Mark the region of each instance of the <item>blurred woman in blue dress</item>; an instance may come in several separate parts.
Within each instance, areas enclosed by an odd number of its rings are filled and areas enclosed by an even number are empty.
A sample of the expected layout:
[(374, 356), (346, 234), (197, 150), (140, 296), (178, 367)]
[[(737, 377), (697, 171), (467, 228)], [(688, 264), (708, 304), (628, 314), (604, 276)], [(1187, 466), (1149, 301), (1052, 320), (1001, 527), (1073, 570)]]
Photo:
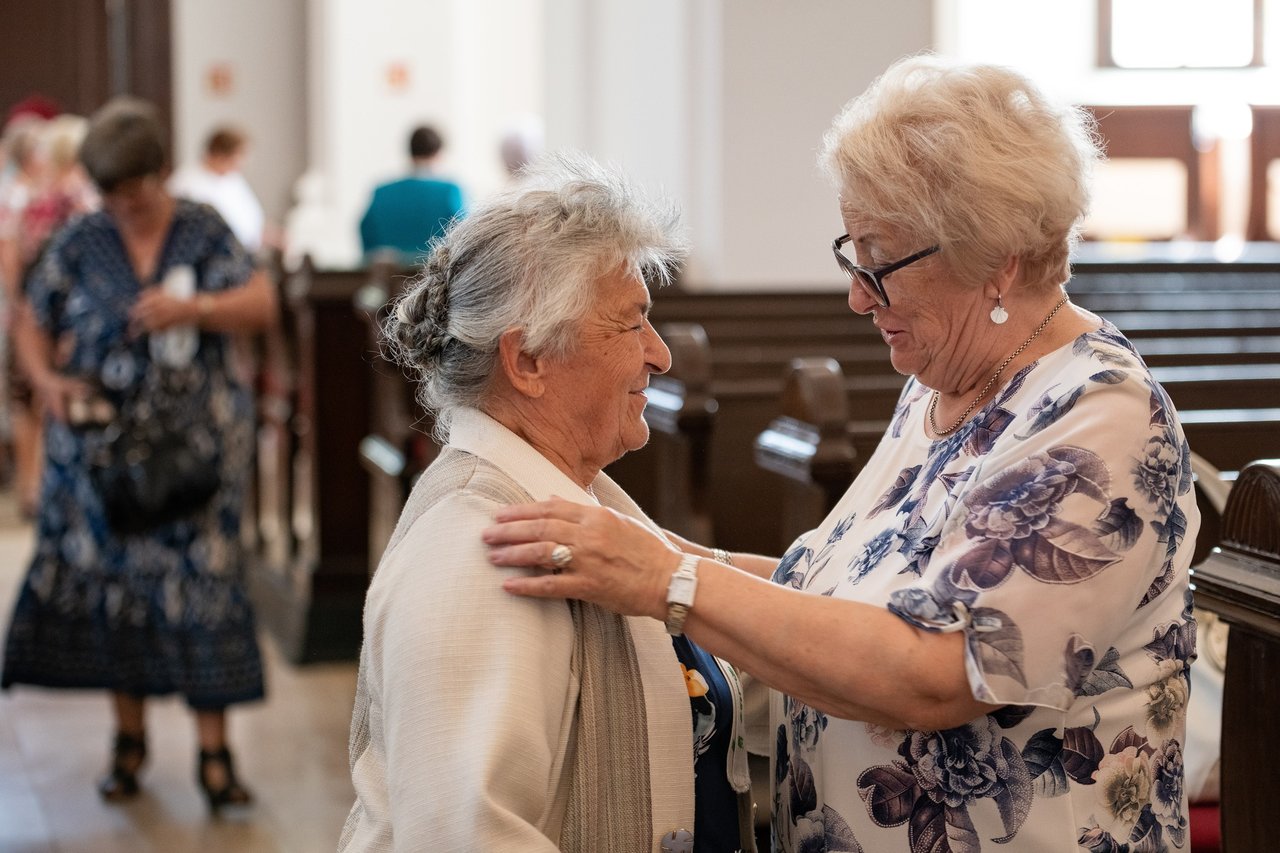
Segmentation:
[[(45, 425), (47, 457), (38, 513), (35, 553), (19, 593), (8, 635), (1, 686), (25, 684), (56, 688), (105, 689), (112, 695), (116, 731), (109, 769), (98, 790), (110, 802), (138, 794), (138, 774), (146, 760), (145, 698), (180, 693), (195, 714), (199, 749), (197, 779), (212, 809), (249, 803), (251, 794), (236, 778), (226, 738), (226, 707), (264, 696), (262, 666), (244, 576), (246, 557), (239, 540), (241, 508), (252, 459), (253, 416), (251, 390), (233, 369), (231, 335), (262, 328), (276, 317), (275, 293), (213, 208), (175, 199), (164, 190), (167, 165), (163, 128), (150, 104), (117, 98), (93, 116), (79, 155), (102, 195), (104, 209), (75, 219), (53, 237), (27, 280), (15, 340), (18, 358), (48, 413)], [(162, 422), (209, 471), (216, 488), (205, 501), (176, 518), (150, 522), (109, 516), (95, 468), (109, 451), (113, 424)]]

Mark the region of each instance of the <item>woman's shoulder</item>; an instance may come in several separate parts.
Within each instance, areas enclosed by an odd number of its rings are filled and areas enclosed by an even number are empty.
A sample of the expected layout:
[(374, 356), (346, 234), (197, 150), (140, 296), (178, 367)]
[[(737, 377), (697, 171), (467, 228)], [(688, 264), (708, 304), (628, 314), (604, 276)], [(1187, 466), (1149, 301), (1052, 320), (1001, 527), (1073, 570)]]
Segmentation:
[(176, 226), (190, 233), (198, 234), (207, 238), (221, 238), (231, 233), (229, 227), (220, 213), (211, 204), (182, 197), (174, 197), (175, 204), (173, 216)]
[(43, 254), (57, 254), (64, 257), (91, 253), (96, 249), (106, 248), (107, 240), (112, 248), (117, 247), (118, 241), (114, 236), (115, 228), (113, 221), (105, 211), (97, 210), (73, 216), (63, 227), (56, 230), (49, 238)]
[(390, 563), (405, 559), (406, 552), (420, 555), (424, 550), (448, 549), (459, 552), (471, 550), (483, 556), (478, 532), (490, 524), (494, 510), (505, 504), (525, 502), (530, 496), (509, 476), (486, 460), (447, 446), (418, 480), (405, 504), (400, 520), (388, 546), (383, 562)]
[(58, 233), (66, 235), (97, 235), (116, 230), (114, 222), (105, 210), (97, 209), (72, 216)]
[(1076, 401), (1087, 394), (1104, 393), (1114, 401), (1126, 397), (1143, 401), (1158, 387), (1148, 367), (1131, 342), (1111, 323), (1105, 320), (1099, 328), (1083, 333), (1050, 356), (1042, 359), (1015, 381), (1026, 386), (1034, 397)]
[(220, 218), (215, 209), (206, 202), (194, 200), (183, 196), (174, 196), (174, 219), (179, 220), (198, 222)]

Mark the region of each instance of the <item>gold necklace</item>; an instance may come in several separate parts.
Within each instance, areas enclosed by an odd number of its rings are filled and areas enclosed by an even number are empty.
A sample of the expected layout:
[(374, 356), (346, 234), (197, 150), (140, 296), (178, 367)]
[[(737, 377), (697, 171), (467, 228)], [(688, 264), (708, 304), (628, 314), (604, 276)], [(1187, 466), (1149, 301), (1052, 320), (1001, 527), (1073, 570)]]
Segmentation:
[(938, 391), (934, 389), (928, 411), (928, 419), (930, 428), (935, 435), (940, 437), (952, 433), (962, 425), (978, 404), (992, 388), (1003, 372), (1015, 358), (1029, 346), (1048, 325), (1057, 313), (1068, 301), (1069, 297), (1064, 296), (1054, 307), (1029, 337), (1008, 357), (1001, 363), (996, 371), (977, 396), (957, 419), (947, 429), (939, 429), (936, 420), (936, 409), (940, 395)]

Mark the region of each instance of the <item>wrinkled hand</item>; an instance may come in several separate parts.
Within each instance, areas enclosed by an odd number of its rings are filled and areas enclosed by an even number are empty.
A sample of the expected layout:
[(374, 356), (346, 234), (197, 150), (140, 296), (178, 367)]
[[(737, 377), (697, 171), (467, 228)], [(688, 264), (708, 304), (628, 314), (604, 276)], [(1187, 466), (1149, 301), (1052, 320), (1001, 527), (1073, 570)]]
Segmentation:
[(50, 372), (46, 375), (32, 382), (33, 390), (49, 414), (60, 422), (66, 422), (71, 399), (87, 399), (93, 393), (90, 385), (80, 380)]
[(149, 288), (141, 294), (130, 310), (129, 315), (129, 327), (132, 334), (160, 331), (176, 325), (193, 324), (198, 320), (198, 310), (194, 300), (178, 299), (166, 293), (161, 288)]
[(508, 592), (531, 597), (582, 599), (625, 615), (649, 616), (661, 620), (666, 616), (666, 591), (672, 574), (678, 567), (682, 553), (639, 522), (611, 510), (553, 498), (544, 502), (506, 507), (495, 514), (495, 525), (481, 533), (493, 565), (554, 570), (550, 553), (559, 543), (572, 548), (572, 560), (565, 569), (532, 576), (507, 578), (502, 585)]

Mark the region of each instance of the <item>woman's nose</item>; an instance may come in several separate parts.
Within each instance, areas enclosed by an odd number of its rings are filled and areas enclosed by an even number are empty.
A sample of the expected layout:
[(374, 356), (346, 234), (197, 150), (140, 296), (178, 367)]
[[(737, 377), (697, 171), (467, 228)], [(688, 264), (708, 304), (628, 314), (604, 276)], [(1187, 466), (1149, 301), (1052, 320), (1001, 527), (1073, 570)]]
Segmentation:
[(652, 368), (652, 372), (660, 374), (666, 373), (671, 368), (671, 353), (667, 345), (650, 322), (646, 318), (645, 323), (646, 349), (646, 362)]
[(850, 309), (855, 313), (861, 315), (869, 314), (878, 304), (874, 298), (859, 283), (851, 281), (848, 302)]

